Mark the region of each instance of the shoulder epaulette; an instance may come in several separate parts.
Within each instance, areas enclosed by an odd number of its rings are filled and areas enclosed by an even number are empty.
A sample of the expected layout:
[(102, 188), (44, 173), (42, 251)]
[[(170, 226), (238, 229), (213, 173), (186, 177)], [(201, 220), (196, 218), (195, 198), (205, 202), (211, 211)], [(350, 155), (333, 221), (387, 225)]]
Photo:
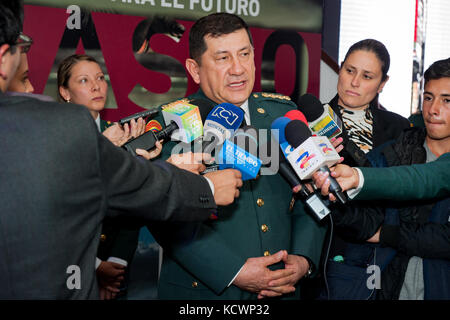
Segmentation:
[(259, 93), (253, 93), (253, 97), (256, 98), (267, 98), (279, 100), (289, 101), (292, 99), (288, 96), (276, 93), (271, 93), (261, 92)]

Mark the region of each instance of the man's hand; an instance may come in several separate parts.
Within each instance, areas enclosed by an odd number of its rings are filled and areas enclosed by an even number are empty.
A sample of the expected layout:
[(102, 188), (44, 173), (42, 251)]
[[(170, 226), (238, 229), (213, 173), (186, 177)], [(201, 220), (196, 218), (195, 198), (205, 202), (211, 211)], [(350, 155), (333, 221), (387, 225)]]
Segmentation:
[(100, 292), (100, 300), (107, 300), (112, 299), (120, 292), (119, 288), (123, 279), (124, 281), (125, 266), (112, 262), (106, 261), (102, 261), (96, 271)]
[(130, 124), (126, 123), (122, 127), (117, 123), (109, 127), (104, 131), (103, 130), (103, 135), (115, 145), (119, 147), (123, 146), (127, 142), (131, 139), (137, 137), (141, 135), (145, 132), (145, 121), (141, 117), (136, 122), (133, 118), (130, 122)]
[(258, 295), (258, 299), (269, 297), (281, 296), (281, 295), (292, 291), (290, 291), (293, 287), (295, 291), (295, 284), (306, 274), (309, 269), (309, 263), (307, 259), (301, 256), (295, 255), (286, 255), (288, 256), (282, 260), (284, 261), (286, 270), (292, 270), (294, 273), (288, 276), (274, 280), (273, 280), (268, 283), (269, 287), (266, 289), (260, 291)]
[[(294, 275), (296, 271), (292, 268), (286, 268), (273, 271), (266, 267), (287, 259), (288, 256), (286, 250), (280, 250), (280, 251), (272, 255), (265, 257), (266, 256), (261, 257), (249, 258), (246, 262), (233, 282), (233, 284), (243, 290), (251, 292), (258, 293), (263, 290), (270, 289), (269, 283), (281, 279)], [(289, 293), (295, 291), (294, 287), (287, 285), (276, 289), (283, 293)]]
[(161, 152), (162, 150), (162, 144), (163, 140), (159, 140), (161, 141), (156, 141), (155, 146), (156, 147), (155, 149), (151, 151), (147, 151), (143, 149), (137, 149), (135, 150), (136, 154), (141, 156), (148, 160), (150, 160), (157, 157)]
[(107, 287), (106, 288), (99, 285), (99, 290), (100, 300), (110, 300), (115, 298), (116, 296), (120, 291), (118, 288), (109, 286)]
[(205, 165), (201, 162), (208, 161), (212, 158), (209, 154), (205, 153), (196, 153), (188, 152), (186, 153), (178, 154), (174, 154), (166, 161), (168, 162), (178, 167), (178, 168), (186, 170), (196, 174), (198, 174), (206, 169)]
[[(357, 170), (347, 165), (342, 164), (338, 164), (335, 166), (330, 168), (331, 174), (337, 181), (341, 187), (343, 191), (346, 191), (357, 187), (359, 183), (359, 176)], [(315, 172), (312, 178), (316, 186), (321, 190), (321, 194), (325, 196), (329, 195), (329, 199), (332, 201), (336, 200), (335, 196), (329, 192), (330, 182), (328, 178), (329, 176), (328, 172)]]
[(136, 138), (140, 136), (145, 133), (146, 125), (145, 121), (141, 116), (137, 121), (133, 119), (130, 122), (130, 126), (131, 126), (130, 130), (130, 134), (131, 138)]
[(243, 185), (241, 173), (237, 170), (233, 169), (226, 169), (213, 172), (210, 172), (204, 175), (206, 177), (213, 183), (214, 187), (214, 199), (217, 205), (224, 206), (228, 205), (234, 202), (235, 198), (239, 197), (239, 188)]

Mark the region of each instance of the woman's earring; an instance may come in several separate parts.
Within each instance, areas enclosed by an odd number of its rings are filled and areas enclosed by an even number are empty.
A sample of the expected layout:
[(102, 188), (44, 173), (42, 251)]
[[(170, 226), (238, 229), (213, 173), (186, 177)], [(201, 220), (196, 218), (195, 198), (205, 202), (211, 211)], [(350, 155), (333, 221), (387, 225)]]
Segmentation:
[(66, 103), (70, 103), (70, 99), (68, 99), (67, 98)]

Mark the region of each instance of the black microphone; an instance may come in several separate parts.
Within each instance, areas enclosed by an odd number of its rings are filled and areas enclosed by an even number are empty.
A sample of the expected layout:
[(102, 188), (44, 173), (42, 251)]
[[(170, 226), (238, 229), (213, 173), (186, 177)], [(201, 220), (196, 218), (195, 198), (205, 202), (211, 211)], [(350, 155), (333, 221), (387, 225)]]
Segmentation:
[(279, 158), (279, 169), (278, 173), (285, 179), (292, 188), (296, 186), (301, 185), (301, 189), (298, 194), (302, 197), (309, 208), (314, 214), (316, 218), (320, 221), (330, 213), (329, 209), (322, 200), (320, 196), (315, 192), (310, 192), (307, 188), (301, 181), (297, 175), (293, 170), (290, 165), (286, 160), (281, 150), (280, 149)]
[(312, 137), (309, 128), (301, 121), (297, 120), (293, 120), (286, 125), (285, 134), (286, 139), (295, 150), (288, 155), (288, 160), (301, 179), (310, 179), (315, 171), (329, 172), (330, 185), (329, 189), (342, 204), (345, 204), (348, 200), (346, 193), (342, 191), (341, 187), (336, 180), (332, 176), (328, 167), (337, 163), (340, 158), (336, 151), (329, 141), (327, 137)]
[(298, 104), (298, 108), (305, 116), (308, 122), (309, 127), (314, 134), (321, 136), (325, 136), (330, 139), (339, 136), (342, 132), (342, 122), (338, 115), (334, 113), (333, 109), (327, 104), (323, 106), (319, 99), (317, 99), (314, 95), (310, 94), (303, 94), (299, 99)]
[[(135, 156), (138, 156), (135, 152), (136, 149), (152, 150), (156, 146), (156, 142), (160, 140), (168, 140), (176, 130), (180, 128), (176, 122), (172, 120), (163, 130), (155, 132), (151, 129), (140, 136), (129, 141), (123, 146), (126, 150)], [(212, 108), (214, 107), (214, 103), (208, 100), (204, 99), (195, 99), (189, 102), (189, 104), (194, 106), (199, 110), (200, 115), (209, 113)], [(179, 123), (183, 123), (188, 131), (194, 132), (190, 126), (195, 126), (196, 122), (196, 118), (192, 122), (186, 121)]]
[(135, 120), (136, 120), (141, 117), (145, 120), (148, 117), (154, 116), (154, 115), (158, 114), (159, 111), (156, 109), (149, 109), (151, 110), (147, 110), (140, 112), (134, 114), (126, 117), (119, 120), (119, 124), (122, 125), (123, 125), (128, 122), (129, 122), (134, 119)]

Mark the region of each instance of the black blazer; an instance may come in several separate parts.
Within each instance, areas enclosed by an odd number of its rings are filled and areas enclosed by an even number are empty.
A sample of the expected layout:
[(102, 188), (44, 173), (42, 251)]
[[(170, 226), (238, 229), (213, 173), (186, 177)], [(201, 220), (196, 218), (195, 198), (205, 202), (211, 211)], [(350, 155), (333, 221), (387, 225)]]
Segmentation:
[[(409, 120), (393, 112), (381, 109), (373, 100), (369, 106), (373, 116), (373, 148), (375, 148), (390, 140), (396, 139), (404, 129), (411, 127)], [(344, 163), (354, 166), (369, 166), (368, 162), (363, 151), (360, 150), (353, 141), (349, 140), (345, 128), (342, 128), (343, 132), (342, 136), (344, 140), (344, 149), (341, 154), (344, 158)], [(329, 104), (333, 110), (342, 120), (340, 111), (338, 105), (338, 94), (329, 103)]]
[(0, 299), (77, 299), (98, 298), (98, 289), (95, 276), (95, 261), (102, 221), (107, 212), (113, 216), (129, 215), (150, 220), (207, 220), (216, 207), (209, 185), (204, 178), (177, 168), (164, 161), (140, 161), (122, 149), (116, 147), (100, 134), (89, 112), (84, 106), (46, 102), (24, 97), (10, 97), (0, 94), (0, 181)]

